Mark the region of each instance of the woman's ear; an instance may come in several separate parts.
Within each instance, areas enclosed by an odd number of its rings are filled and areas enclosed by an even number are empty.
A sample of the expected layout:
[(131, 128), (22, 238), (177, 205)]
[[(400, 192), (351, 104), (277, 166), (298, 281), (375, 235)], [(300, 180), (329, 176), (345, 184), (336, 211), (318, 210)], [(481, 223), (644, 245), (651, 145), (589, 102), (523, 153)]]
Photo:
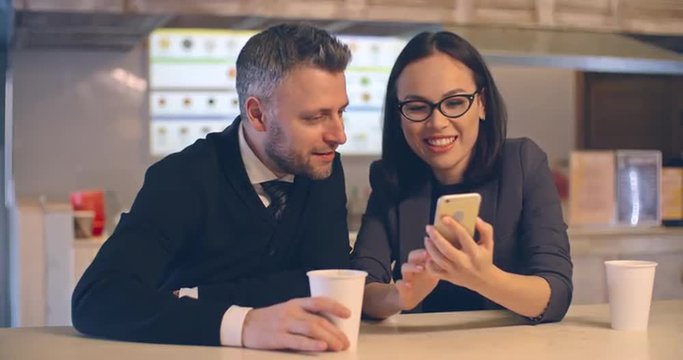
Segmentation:
[(482, 89), (481, 89), (477, 98), (479, 100), (477, 103), (477, 108), (478, 116), (481, 121), (484, 121), (486, 118), (486, 113), (485, 106), (486, 108), (485, 99), (485, 88), (484, 88)]

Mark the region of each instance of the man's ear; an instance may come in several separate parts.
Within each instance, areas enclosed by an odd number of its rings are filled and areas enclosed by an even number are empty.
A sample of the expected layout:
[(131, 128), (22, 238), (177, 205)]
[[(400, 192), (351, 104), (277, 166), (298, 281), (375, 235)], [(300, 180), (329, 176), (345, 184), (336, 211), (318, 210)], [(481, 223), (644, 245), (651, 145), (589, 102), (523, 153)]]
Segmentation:
[(266, 123), (264, 105), (262, 101), (254, 96), (251, 96), (246, 99), (245, 103), (245, 107), (247, 120), (256, 131), (261, 132), (265, 132), (266, 128), (265, 121)]

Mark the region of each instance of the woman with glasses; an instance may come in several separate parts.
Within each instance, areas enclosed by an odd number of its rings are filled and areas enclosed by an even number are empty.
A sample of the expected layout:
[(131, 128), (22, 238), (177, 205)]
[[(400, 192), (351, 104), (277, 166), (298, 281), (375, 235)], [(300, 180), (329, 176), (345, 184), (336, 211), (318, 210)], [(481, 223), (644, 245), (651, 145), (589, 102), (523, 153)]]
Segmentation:
[[(561, 320), (566, 312), (572, 296), (572, 266), (565, 224), (545, 153), (530, 139), (506, 139), (506, 113), (503, 100), (487, 67), (478, 51), (465, 40), (450, 32), (420, 33), (410, 41), (399, 55), (389, 77), (384, 110), (382, 159), (371, 165), (370, 176), (372, 191), (352, 255), (353, 265), (368, 272), (363, 307), (365, 315), (376, 318), (385, 318), (400, 311), (431, 312), (507, 308), (534, 323)], [(433, 228), (436, 200), (443, 194), (480, 193), (482, 200), (474, 238), (456, 220), (444, 219), (449, 238)]]

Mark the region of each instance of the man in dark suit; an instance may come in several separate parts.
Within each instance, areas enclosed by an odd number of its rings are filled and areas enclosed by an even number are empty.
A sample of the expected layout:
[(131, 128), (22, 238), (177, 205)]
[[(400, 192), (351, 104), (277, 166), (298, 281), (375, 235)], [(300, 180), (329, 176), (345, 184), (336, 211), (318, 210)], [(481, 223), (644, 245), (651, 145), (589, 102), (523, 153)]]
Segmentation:
[(240, 346), (267, 349), (286, 348), (311, 351), (342, 350), (349, 345), (342, 332), (319, 314), (324, 313), (347, 317), (350, 311), (330, 298), (310, 298), (306, 271), (314, 268), (349, 268), (349, 253), (344, 176), (336, 147), (346, 142), (341, 115), (348, 104), (344, 72), (350, 58), (349, 49), (326, 32), (307, 25), (277, 25), (257, 34), (246, 43), (237, 60), (237, 86), (241, 116), (221, 133), (214, 133), (151, 166), (129, 213), (123, 215), (120, 222), (76, 287), (72, 301), (72, 322), (81, 333), (120, 340), (166, 343)]

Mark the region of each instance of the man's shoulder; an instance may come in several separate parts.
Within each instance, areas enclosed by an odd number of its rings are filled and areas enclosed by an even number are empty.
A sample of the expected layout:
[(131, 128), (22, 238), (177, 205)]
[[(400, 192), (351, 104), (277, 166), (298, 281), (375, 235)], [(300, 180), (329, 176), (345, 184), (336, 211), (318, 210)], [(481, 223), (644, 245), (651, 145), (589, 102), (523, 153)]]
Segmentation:
[(178, 170), (185, 169), (190, 169), (199, 166), (207, 160), (207, 158), (212, 156), (211, 148), (205, 139), (200, 139), (182, 150), (168, 155), (153, 164), (151, 168), (158, 169)]
[(193, 174), (200, 174), (213, 167), (218, 166), (218, 150), (219, 146), (226, 146), (224, 143), (228, 140), (224, 139), (225, 133), (210, 133), (204, 138), (199, 139), (182, 150), (168, 155), (150, 166), (150, 170), (160, 172), (166, 173), (170, 172), (177, 176)]

